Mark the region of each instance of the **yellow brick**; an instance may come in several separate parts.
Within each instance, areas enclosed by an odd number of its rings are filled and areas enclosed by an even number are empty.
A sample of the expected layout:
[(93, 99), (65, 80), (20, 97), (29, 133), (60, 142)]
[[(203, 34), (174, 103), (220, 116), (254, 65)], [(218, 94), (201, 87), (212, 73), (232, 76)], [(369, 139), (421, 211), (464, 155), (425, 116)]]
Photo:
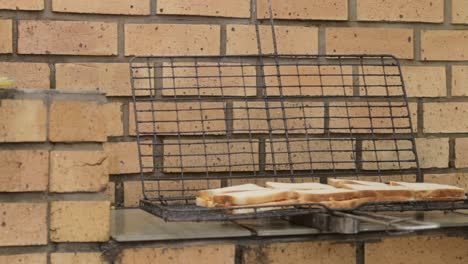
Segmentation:
[[(276, 35), (278, 43), (278, 53), (283, 54), (314, 54), (318, 53), (318, 28), (314, 27), (304, 27), (276, 26)], [(246, 54), (259, 54), (257, 39), (254, 26), (248, 25), (227, 25), (227, 55)], [(273, 41), (271, 29), (269, 26), (260, 26), (260, 33), (262, 45), (262, 54), (274, 53)]]
[(461, 188), (465, 189), (466, 192), (468, 192), (468, 174), (466, 173), (451, 173), (447, 174), (425, 174), (424, 177), (424, 181), (427, 182), (434, 183), (451, 185), (460, 187)]
[(468, 167), (468, 138), (457, 138), (455, 141), (455, 167), (460, 168)]
[(0, 126), (0, 142), (40, 142), (46, 140), (46, 107), (43, 101), (39, 100), (2, 100), (0, 103), (0, 120), (2, 120), (2, 124)]
[(423, 107), (424, 111), (424, 133), (459, 133), (468, 132), (468, 103), (462, 102), (433, 102), (429, 103), (425, 103)]
[[(163, 63), (162, 74), (164, 78), (162, 82), (163, 87), (162, 94), (164, 96), (233, 96), (255, 96), (257, 92), (256, 73), (255, 66), (250, 66), (246, 63), (242, 64), (236, 63), (211, 63), (207, 62), (191, 63)], [(134, 87), (147, 89), (150, 85), (146, 82)], [(146, 75), (140, 77), (148, 77), (148, 73)]]
[(44, 63), (28, 63), (6, 62), (0, 62), (0, 76), (4, 76), (9, 77), (15, 80), (15, 83), (12, 88), (45, 89), (50, 89), (50, 70), (48, 64)]
[[(159, 198), (159, 194), (163, 195), (165, 198), (177, 196), (196, 196), (198, 190), (203, 190), (221, 187), (221, 180), (210, 180), (209, 185), (206, 180), (185, 180), (182, 186), (182, 181), (169, 181), (153, 182), (149, 181), (145, 182), (145, 190), (160, 190), (160, 193), (156, 192), (147, 192), (147, 197), (151, 199), (152, 198)], [(128, 181), (124, 183), (124, 207), (138, 207), (140, 199), (143, 199), (142, 187), (142, 183), (139, 181)], [(167, 191), (170, 190), (181, 190), (183, 189), (187, 191), (183, 193), (180, 191)]]
[(124, 249), (121, 254), (121, 257), (118, 263), (121, 264), (151, 264), (155, 263), (162, 264), (198, 264), (203, 259), (205, 263), (228, 264), (235, 264), (235, 245), (229, 245), (215, 244), (217, 245), (195, 246), (165, 247), (163, 248), (132, 248)]
[[(339, 102), (333, 102), (329, 104), (330, 131), (340, 133), (411, 133), (408, 114), (412, 115), (411, 116), (412, 125), (416, 131), (417, 125), (417, 103), (409, 103), (409, 114), (406, 105), (400, 102), (394, 102), (389, 105), (389, 103), (375, 102), (364, 103), (350, 102), (345, 103)], [(392, 131), (394, 127), (396, 131)], [(392, 121), (392, 116), (394, 117)]]
[(111, 174), (117, 174), (136, 173), (140, 171), (140, 167), (139, 165), (137, 143), (135, 142), (117, 142), (113, 143), (109, 142), (104, 144), (104, 148), (108, 156), (109, 172)]
[(162, 15), (185, 15), (206, 16), (225, 17), (248, 18), (250, 17), (250, 0), (180, 0), (176, 1), (168, 0), (159, 0), (157, 3), (157, 14)]
[[(392, 169), (402, 169), (414, 168), (416, 164), (415, 162), (403, 162), (416, 159), (412, 151), (412, 143), (408, 140), (397, 140), (397, 147), (393, 140), (377, 140), (374, 147), (374, 141), (363, 141), (363, 162), (364, 160), (363, 168), (371, 170), (381, 169), (385, 170)], [(425, 168), (447, 168), (449, 161), (449, 142), (448, 138), (416, 138), (416, 144), (420, 167)], [(377, 149), (377, 153), (373, 150)], [(397, 163), (399, 159), (401, 163)], [(374, 162), (378, 160), (378, 164)], [(393, 161), (391, 162), (384, 162), (386, 161)]]
[(421, 168), (447, 168), (449, 164), (449, 138), (416, 138), (417, 151)]
[(50, 185), (49, 190), (52, 192), (66, 193), (67, 192), (98, 192), (103, 190), (106, 188), (108, 181), (108, 172), (107, 155), (102, 151), (51, 151), (51, 158)]
[[(160, 134), (169, 134), (173, 135), (177, 134), (194, 135), (208, 134), (215, 135), (225, 134), (226, 127), (224, 106), (224, 102), (205, 102), (201, 103), (195, 102), (161, 102), (154, 104), (143, 102), (137, 103), (138, 119), (140, 123), (138, 128), (140, 133), (152, 134), (156, 132)], [(131, 134), (136, 134), (134, 110), (133, 104), (130, 104), (130, 122), (129, 127)]]
[(367, 21), (395, 21), (418, 22), (443, 23), (444, 18), (444, 0), (414, 0), (410, 1), (404, 0), (394, 0), (390, 1), (380, 0), (357, 0), (357, 14), (358, 20)]
[(150, 2), (146, 0), (106, 0), (102, 1), (86, 0), (77, 1), (71, 0), (53, 0), (52, 4), (54, 12), (77, 13), (109, 14), (136, 15), (150, 15)]
[(452, 23), (457, 24), (468, 24), (468, 6), (466, 2), (466, 0), (452, 0)]
[(104, 92), (109, 96), (130, 96), (131, 94), (130, 76), (129, 65), (125, 63), (68, 63), (66, 64), (56, 64), (56, 85), (58, 90), (90, 91), (97, 90)]
[[(348, 20), (348, 1), (344, 0), (316, 0), (312, 1), (308, 0), (273, 0), (272, 5), (273, 17), (279, 19), (288, 19), (311, 20)], [(269, 16), (268, 0), (259, 0), (257, 5), (258, 5), (257, 9), (258, 17), (263, 19), (271, 17)]]
[(72, 252), (74, 253), (63, 252), (57, 253), (59, 252), (55, 253), (50, 254), (51, 264), (66, 264), (64, 263), (71, 264), (105, 264), (109, 263), (102, 258), (101, 253), (95, 252)]
[(245, 264), (264, 263), (276, 264), (297, 263), (308, 263), (306, 262), (325, 264), (356, 264), (355, 247), (350, 244), (337, 244), (326, 242), (291, 242), (289, 243), (279, 243), (264, 245), (254, 245), (248, 246), (244, 250), (242, 258)]
[(18, 41), (18, 53), (23, 54), (43, 54), (66, 55), (117, 55), (117, 23), (91, 22), (65, 21), (49, 21), (23, 20), (19, 22), (18, 31), (19, 36)]
[(38, 245), (47, 245), (47, 224), (46, 220), (47, 216), (47, 203), (0, 203), (0, 246), (15, 246)]
[(123, 104), (118, 102), (114, 102), (110, 103), (106, 103), (104, 106), (104, 117), (106, 125), (107, 135), (108, 136), (123, 136), (123, 114), (122, 110)]
[(102, 103), (92, 102), (62, 101), (53, 101), (50, 109), (49, 134), (50, 141), (57, 142), (83, 141), (94, 142), (103, 142), (107, 140), (106, 131), (106, 125), (103, 110), (104, 105)]
[[(164, 140), (164, 171), (175, 173), (183, 171), (186, 172), (202, 172), (209, 171), (213, 172), (228, 171), (249, 171), (258, 170), (258, 140), (253, 139), (252, 141), (247, 139), (237, 140), (233, 139), (228, 143), (225, 141), (218, 141), (214, 139), (206, 139), (204, 144), (203, 140), (199, 140), (181, 139), (180, 144), (178, 140)], [(205, 159), (205, 153), (207, 156)]]
[(410, 161), (415, 160), (415, 156), (412, 151), (412, 145), (410, 140), (397, 140), (396, 142), (393, 140), (378, 140), (374, 141), (368, 140), (364, 140), (362, 148), (363, 149), (362, 156), (363, 163), (362, 165), (364, 170), (393, 170), (413, 168), (416, 167), (416, 162), (403, 162), (403, 160)]
[(31, 10), (29, 11), (43, 10), (44, 8), (44, 1), (42, 0), (26, 0), (28, 1), (20, 0), (0, 0), (0, 9), (13, 10)]
[(127, 24), (125, 27), (125, 55), (130, 56), (134, 55), (139, 56), (151, 56), (186, 55), (219, 55), (220, 51), (220, 26), (216, 25), (196, 25), (174, 24)]
[(367, 264), (392, 264), (396, 263), (415, 264), (439, 264), (443, 263), (458, 264), (466, 263), (468, 256), (468, 252), (466, 249), (468, 246), (468, 241), (460, 237), (436, 236), (414, 236), (410, 237), (387, 238), (379, 243), (365, 243), (365, 258)]
[(0, 153), (0, 192), (21, 192), (46, 191), (48, 185), (49, 163), (49, 155), (48, 151), (40, 150), (17, 150), (13, 151), (3, 150)]
[(391, 28), (328, 28), (326, 31), (326, 49), (327, 54), (390, 54), (403, 59), (411, 59), (414, 57), (413, 42), (413, 29)]
[(411, 97), (443, 97), (447, 95), (446, 86), (446, 74), (445, 67), (436, 67), (406, 66), (402, 68), (402, 74), (404, 78), (408, 96)]
[(453, 65), (455, 66), (452, 66), (452, 95), (455, 96), (468, 96), (468, 66), (457, 65)]
[(50, 222), (50, 239), (54, 242), (103, 242), (109, 239), (110, 205), (110, 201), (57, 201), (51, 203)]
[(47, 264), (47, 254), (45, 253), (35, 253), (33, 254), (28, 254), (8, 255), (0, 256), (0, 263), (11, 264)]
[[(371, 170), (381, 169), (385, 170), (392, 169), (402, 169), (414, 168), (416, 164), (415, 162), (403, 162), (403, 160), (414, 160), (415, 157), (411, 150), (413, 146), (409, 140), (397, 140), (398, 146), (396, 146), (394, 140), (379, 140), (374, 143), (371, 141), (363, 141), (363, 168)], [(448, 138), (418, 138), (416, 141), (416, 145), (419, 161), (420, 168), (447, 168), (449, 163), (449, 142)], [(374, 162), (379, 160), (379, 164)], [(395, 161), (393, 162), (383, 162), (385, 161)], [(399, 159), (401, 163), (397, 163)], [(375, 151), (377, 148), (377, 154)]]
[(2, 37), (0, 40), (0, 54), (5, 53), (12, 53), (13, 49), (13, 41), (12, 43), (13, 35), (12, 20), (0, 20), (0, 35), (2, 35)]
[[(272, 133), (279, 134), (285, 134), (285, 129), (284, 118), (287, 117), (286, 127), (289, 134), (302, 134), (306, 132), (312, 134), (320, 134), (324, 132), (324, 117), (325, 111), (323, 103), (307, 103), (285, 102), (282, 104), (278, 102), (269, 102), (267, 106), (264, 102), (256, 102), (252, 101), (246, 102), (235, 101), (233, 104), (233, 127), (234, 133), (244, 134), (251, 133), (258, 133), (269, 134), (269, 128), (273, 129)], [(282, 114), (284, 109), (285, 116)], [(270, 122), (267, 121), (269, 116)]]
[(290, 170), (289, 161), (293, 163), (292, 169), (296, 170), (310, 170), (347, 169), (355, 169), (354, 156), (353, 152), (355, 148), (354, 142), (348, 139), (338, 139), (330, 141), (328, 140), (312, 139), (308, 140), (305, 138), (298, 138), (290, 139), (289, 144), (287, 144), (285, 139), (280, 139), (266, 140), (266, 162), (265, 169), (270, 171), (275, 170)]
[(358, 77), (359, 83), (359, 89), (360, 95), (367, 96), (403, 96), (402, 82), (401, 80), (399, 67), (395, 66), (386, 65), (385, 67), (379, 66), (372, 66), (372, 62), (367, 65), (359, 66), (357, 70), (359, 74), (364, 74)]
[(442, 61), (446, 60), (453, 61), (463, 61), (468, 59), (468, 30), (423, 30), (421, 33), (421, 45), (422, 59), (430, 61)]
[(353, 95), (353, 80), (351, 76), (352, 72), (352, 67), (348, 66), (338, 67), (340, 66), (323, 66), (319, 67), (310, 65), (305, 66), (295, 65), (285, 65), (279, 67), (279, 74), (282, 88), (280, 92), (278, 79), (277, 75), (278, 71), (276, 65), (270, 65), (265, 65), (264, 69), (266, 90), (267, 95), (272, 96), (280, 96), (281, 94), (284, 96), (338, 96)]

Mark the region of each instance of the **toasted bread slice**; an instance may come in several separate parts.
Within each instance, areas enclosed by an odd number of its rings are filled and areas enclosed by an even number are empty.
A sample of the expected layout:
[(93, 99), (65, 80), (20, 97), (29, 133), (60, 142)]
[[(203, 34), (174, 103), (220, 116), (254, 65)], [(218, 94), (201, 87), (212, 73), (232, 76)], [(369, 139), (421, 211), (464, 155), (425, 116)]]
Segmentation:
[(387, 184), (370, 186), (371, 185), (348, 184), (344, 184), (342, 188), (358, 191), (361, 193), (362, 197), (374, 197), (378, 198), (395, 197), (405, 197), (409, 200), (413, 199), (413, 192), (409, 189), (403, 186), (392, 186)]
[(378, 182), (364, 181), (348, 179), (335, 179), (329, 178), (328, 180), (328, 184), (337, 188), (343, 188), (344, 185), (348, 184), (352, 184), (370, 186), (387, 186), (387, 184)]
[(242, 184), (244, 185), (240, 185), (228, 187), (214, 189), (204, 190), (198, 192), (198, 197), (202, 198), (206, 200), (212, 199), (212, 197), (218, 194), (226, 193), (239, 192), (248, 191), (263, 190), (267, 189), (254, 184)]
[(272, 202), (276, 201), (287, 200), (289, 196), (289, 191), (287, 190), (264, 189), (264, 190), (247, 191), (243, 192), (238, 192), (226, 193), (218, 194), (213, 197), (213, 201), (217, 204), (221, 206), (246, 205), (254, 205)]
[(231, 214), (246, 214), (258, 212), (262, 212), (275, 210), (286, 209), (290, 208), (292, 207), (286, 205), (298, 204), (298, 201), (294, 199), (287, 199), (289, 200), (278, 201), (261, 204), (256, 204), (255, 207), (259, 207), (255, 209), (251, 208), (242, 208), (236, 209), (236, 207), (230, 207), (233, 209), (228, 212)]
[(307, 183), (289, 183), (271, 182), (267, 182), (266, 185), (267, 188), (278, 189), (300, 190), (308, 190), (329, 189), (335, 189), (335, 187), (329, 185), (318, 183), (313, 182)]
[(206, 199), (200, 197), (196, 197), (196, 205), (201, 207), (205, 207), (209, 208), (216, 207), (216, 205), (212, 200)]
[(266, 187), (274, 189), (280, 189), (289, 190), (289, 199), (297, 199), (298, 197), (297, 193), (294, 191), (299, 190), (308, 190), (337, 189), (334, 187), (329, 185), (317, 183), (288, 183), (270, 182), (266, 182)]
[(416, 199), (420, 200), (449, 199), (465, 199), (465, 190), (461, 188), (455, 186), (439, 184), (429, 183), (418, 183), (396, 182), (390, 182), (390, 185), (395, 186), (399, 186), (407, 188), (413, 191)]
[(363, 197), (359, 191), (343, 189), (334, 189), (332, 190), (301, 190), (295, 191), (297, 195), (298, 199), (301, 203), (313, 202), (334, 201), (340, 201), (354, 199)]
[(360, 205), (364, 203), (370, 202), (374, 201), (374, 199), (370, 197), (367, 197), (363, 198), (359, 198), (341, 201), (330, 201), (320, 202), (329, 208), (334, 209), (350, 209), (355, 208)]

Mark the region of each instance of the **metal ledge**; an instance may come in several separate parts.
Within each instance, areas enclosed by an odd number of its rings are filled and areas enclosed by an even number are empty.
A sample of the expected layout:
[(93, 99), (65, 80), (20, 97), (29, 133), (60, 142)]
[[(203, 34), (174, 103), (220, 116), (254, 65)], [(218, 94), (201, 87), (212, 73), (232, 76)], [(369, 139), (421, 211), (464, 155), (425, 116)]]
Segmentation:
[(112, 238), (119, 242), (151, 241), (174, 240), (203, 239), (247, 237), (253, 235), (250, 231), (236, 224), (229, 222), (204, 222), (200, 223), (194, 222), (165, 222), (161, 219), (139, 209), (125, 209), (121, 210), (113, 210), (111, 216), (111, 234)]
[[(266, 237), (276, 237), (299, 236), (331, 234), (331, 233), (322, 232), (317, 229), (293, 224), (281, 219), (270, 219), (242, 220), (234, 222), (165, 222), (161, 219), (139, 209), (123, 209), (112, 211), (111, 228), (111, 234), (112, 238), (119, 242), (135, 242), (156, 241), (202, 239), (230, 238), (253, 237), (251, 236)], [(441, 227), (464, 227), (468, 226), (468, 210), (462, 210), (455, 212), (435, 212), (415, 213), (389, 213), (386, 215), (415, 218), (426, 221), (440, 224)], [(362, 223), (359, 228), (360, 233), (387, 231), (386, 227), (374, 224)]]

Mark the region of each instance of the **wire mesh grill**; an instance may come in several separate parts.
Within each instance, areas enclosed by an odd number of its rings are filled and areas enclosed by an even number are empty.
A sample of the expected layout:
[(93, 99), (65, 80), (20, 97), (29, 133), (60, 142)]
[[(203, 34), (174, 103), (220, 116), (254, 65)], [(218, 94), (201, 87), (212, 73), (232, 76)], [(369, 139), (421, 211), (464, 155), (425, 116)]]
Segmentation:
[(132, 89), (134, 96), (134, 127), (137, 135), (140, 154), (141, 174), (145, 199), (163, 204), (193, 204), (195, 191), (250, 182), (260, 184), (268, 180), (290, 182), (315, 181), (326, 182), (326, 177), (351, 177), (384, 181), (392, 180), (421, 181), (410, 111), (398, 61), (394, 57), (385, 55), (330, 56), (294, 55), (251, 55), (247, 56), (178, 57), (143, 58), (136, 59), (131, 63)]

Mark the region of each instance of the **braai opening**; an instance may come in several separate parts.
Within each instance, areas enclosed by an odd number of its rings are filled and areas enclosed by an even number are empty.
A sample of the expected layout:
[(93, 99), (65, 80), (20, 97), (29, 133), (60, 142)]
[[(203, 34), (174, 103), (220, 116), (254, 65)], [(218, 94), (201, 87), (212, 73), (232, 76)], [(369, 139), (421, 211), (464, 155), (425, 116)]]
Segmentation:
[[(381, 182), (391, 181), (422, 182), (423, 178), (419, 166), (414, 135), (412, 106), (408, 102), (399, 62), (394, 56), (386, 55), (278, 55), (274, 22), (270, 16), (274, 54), (262, 54), (258, 20), (256, 24), (259, 55), (135, 58), (130, 65), (134, 103), (132, 107), (139, 146), (143, 198), (140, 203), (143, 209), (170, 221), (197, 221), (304, 215), (313, 213), (332, 212), (336, 215), (345, 214), (318, 204), (290, 205), (267, 211), (254, 206), (253, 213), (232, 215), (227, 209), (196, 207), (195, 202), (196, 191), (248, 183), (262, 183), (266, 181), (303, 182), (327, 182), (327, 178), (377, 179)], [(428, 201), (370, 203), (346, 211), (353, 211), (356, 219), (377, 218), (369, 214), (363, 215), (364, 211), (448, 210), (468, 208), (466, 199), (447, 202)], [(382, 222), (399, 222), (388, 218)], [(424, 228), (434, 228), (428, 223)]]

